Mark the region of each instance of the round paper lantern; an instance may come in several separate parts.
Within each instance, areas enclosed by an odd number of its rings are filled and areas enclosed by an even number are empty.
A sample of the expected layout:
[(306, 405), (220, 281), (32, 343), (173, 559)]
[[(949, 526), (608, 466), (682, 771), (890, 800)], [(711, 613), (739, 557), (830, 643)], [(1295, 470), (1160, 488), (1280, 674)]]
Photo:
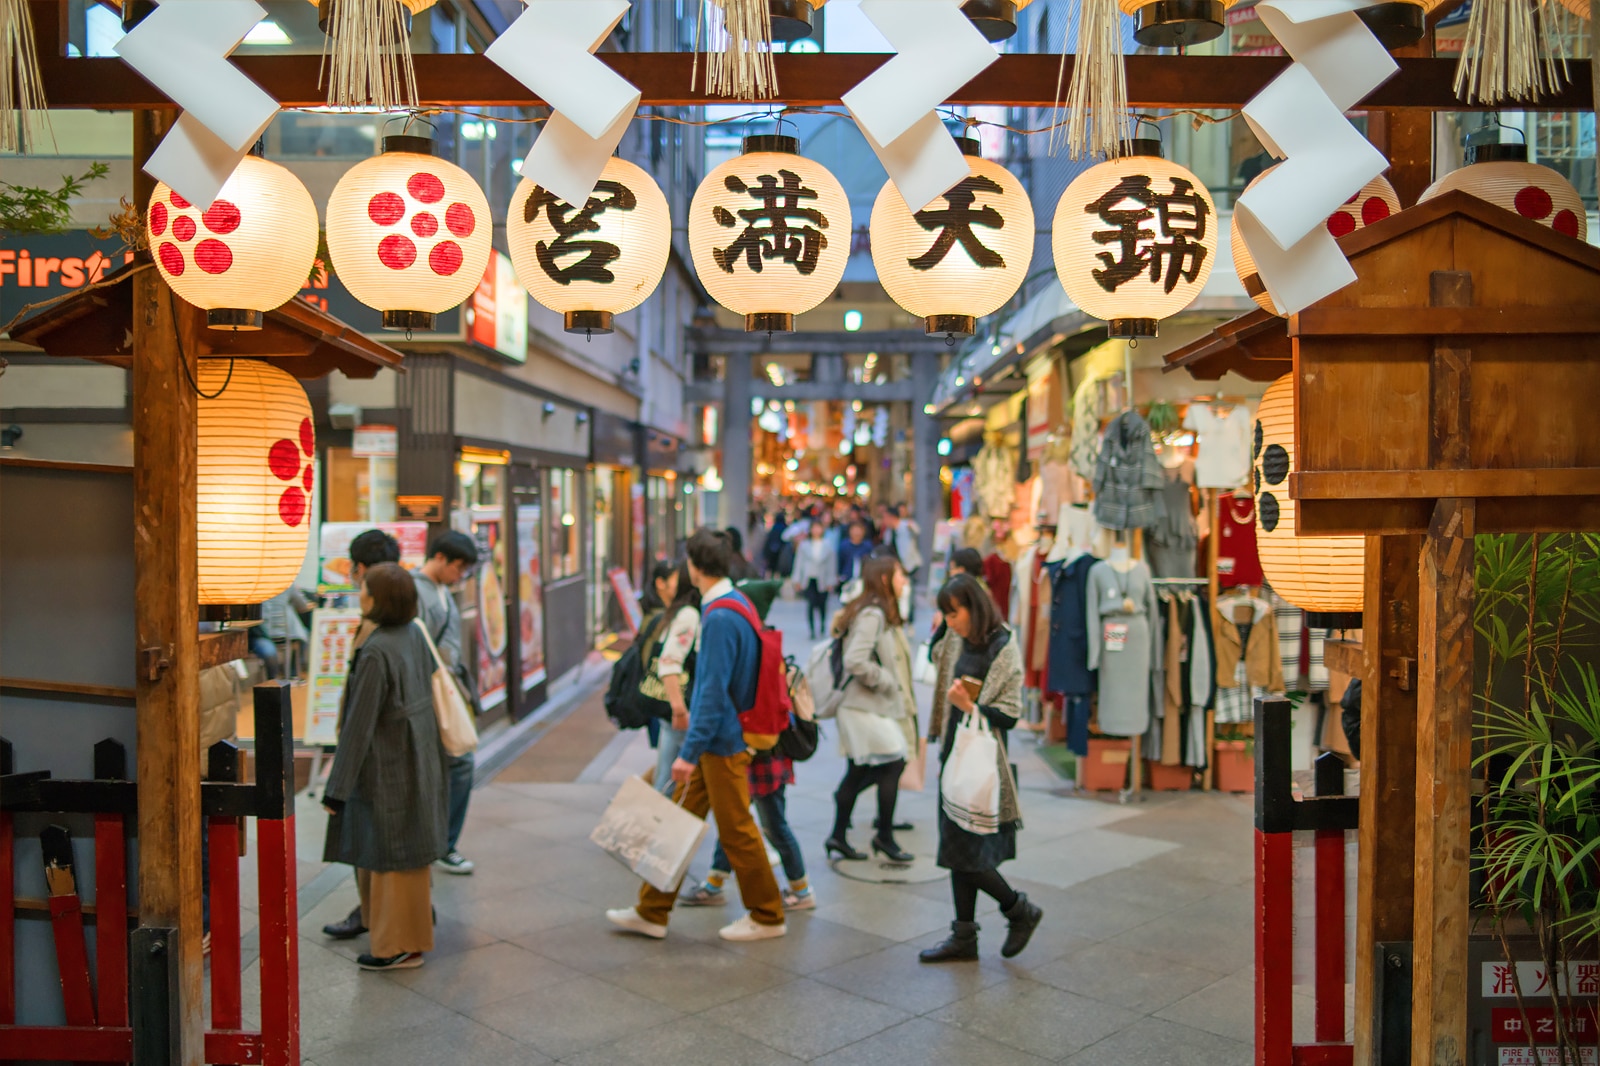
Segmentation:
[(1082, 173), (1068, 185), (1054, 215), (1052, 242), (1056, 271), (1065, 291), (1085, 313), (1108, 322), (1110, 337), (1156, 337), (1158, 322), (1183, 310), (1198, 297), (1208, 278), (1216, 257), (1218, 226), (1214, 201), (1203, 182), (1184, 167), (1161, 158), (1159, 142), (1151, 138), (1129, 141), (1130, 154), (1097, 165)]
[(304, 185), (285, 167), (251, 154), (242, 160), (210, 206), (203, 211), (162, 183), (157, 183), (146, 212), (146, 232), (156, 267), (178, 296), (207, 312), (207, 325), (218, 329), (259, 330), (267, 312), (294, 298), (307, 281), (316, 259), (319, 230), (316, 207)]
[(1008, 39), (1017, 32), (1017, 13), (1028, 5), (1031, 0), (967, 0), (962, 6), (963, 12), (986, 39), (992, 42)]
[[(1400, 211), (1401, 207), (1396, 192), (1386, 178), (1379, 174), (1327, 218), (1325, 225), (1335, 238), (1343, 237)], [(1259, 306), (1273, 314), (1281, 314), (1268, 293), (1238, 227), (1234, 224), (1231, 235), (1231, 245), (1235, 271), (1245, 290)], [(1246, 192), (1276, 167), (1269, 167), (1256, 176), (1246, 187)]]
[(842, 278), (849, 255), (852, 232), (850, 205), (842, 185), (824, 166), (798, 155), (798, 139), (784, 135), (746, 136), (742, 154), (715, 167), (700, 184), (691, 203), (688, 235), (692, 260), (701, 283), (721, 306), (744, 316), (747, 331), (783, 332), (792, 330), (794, 316), (814, 308), (833, 293)]
[(1526, 144), (1494, 143), (1467, 146), (1465, 166), (1446, 175), (1431, 185), (1418, 200), (1424, 202), (1451, 190), (1459, 189), (1495, 205), (1541, 223), (1564, 235), (1580, 240), (1587, 238), (1587, 217), (1583, 202), (1577, 191), (1555, 170), (1528, 161)]
[(1308, 612), (1360, 612), (1363, 606), (1365, 537), (1295, 536), (1295, 504), (1289, 494), (1288, 476), (1294, 469), (1294, 375), (1285, 375), (1269, 386), (1258, 405), (1253, 450), (1253, 464), (1257, 503), (1257, 546), (1263, 573), (1275, 591), (1292, 604)]
[(1135, 17), (1135, 38), (1141, 44), (1149, 47), (1168, 48), (1192, 45), (1212, 40), (1221, 35), (1224, 29), (1224, 11), (1241, 0), (1118, 0), (1119, 8), (1126, 14)]
[(1591, 18), (1591, 0), (1559, 0), (1565, 7), (1580, 19), (1587, 20)]
[(1015, 294), (1028, 272), (1035, 240), (1033, 208), (1020, 181), (1001, 165), (981, 157), (978, 142), (966, 138), (960, 142), (971, 174), (924, 209), (912, 212), (892, 180), (884, 185), (877, 198), (870, 220), (872, 258), (881, 284), (893, 300), (909, 313), (924, 319), (927, 333), (972, 335), (978, 317), (993, 313)]
[(491, 252), (492, 218), (485, 195), (465, 170), (433, 155), (433, 140), (421, 137), (393, 136), (385, 138), (383, 153), (358, 163), (341, 178), (328, 199), (326, 231), (329, 250), (338, 279), (361, 303), (383, 312), (383, 328), (398, 330), (432, 330), (435, 315), (458, 305), (474, 292), (484, 275)]
[(315, 444), (311, 407), (302, 386), (288, 373), (256, 360), (201, 359), (196, 375), (201, 394), (197, 413), (199, 602), (203, 605), (258, 604), (288, 589), (300, 571), (308, 549), (314, 481)]
[(659, 283), (670, 255), (671, 225), (667, 200), (651, 176), (635, 164), (613, 156), (606, 165), (594, 191), (580, 210), (525, 177), (513, 195), (507, 221), (507, 243), (517, 278), (541, 305), (563, 314), (568, 333), (612, 333), (614, 315), (632, 309), (644, 301)]

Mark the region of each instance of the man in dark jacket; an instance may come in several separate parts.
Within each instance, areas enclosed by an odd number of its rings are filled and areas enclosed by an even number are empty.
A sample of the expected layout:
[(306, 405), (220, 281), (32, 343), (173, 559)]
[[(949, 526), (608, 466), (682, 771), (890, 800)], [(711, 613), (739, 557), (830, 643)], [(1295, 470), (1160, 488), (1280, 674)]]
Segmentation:
[[(755, 630), (736, 609), (716, 604), (727, 597), (750, 604), (727, 578), (731, 544), (725, 533), (701, 528), (688, 542), (688, 566), (691, 579), (700, 592), (703, 606), (688, 730), (672, 770), (683, 808), (703, 819), (709, 811), (715, 816), (719, 838), (751, 913), (720, 930), (722, 939), (748, 941), (784, 936), (786, 929), (781, 895), (750, 805), (748, 774), (751, 757), (739, 715), (754, 706), (763, 648)], [(607, 919), (624, 929), (657, 939), (665, 937), (676, 891), (663, 892), (646, 883), (642, 885), (637, 906), (607, 911)]]

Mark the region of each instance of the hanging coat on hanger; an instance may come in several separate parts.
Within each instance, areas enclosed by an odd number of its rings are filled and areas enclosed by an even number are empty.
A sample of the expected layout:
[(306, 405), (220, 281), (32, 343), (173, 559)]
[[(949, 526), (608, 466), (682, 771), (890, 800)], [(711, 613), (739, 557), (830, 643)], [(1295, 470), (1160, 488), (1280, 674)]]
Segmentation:
[(1094, 512), (1096, 521), (1105, 528), (1119, 530), (1151, 527), (1163, 521), (1166, 511), (1162, 496), (1168, 479), (1155, 454), (1149, 425), (1136, 411), (1128, 410), (1119, 415), (1106, 430), (1097, 460), (1093, 485), (1095, 491)]
[(1089, 642), (1088, 666), (1098, 671), (1098, 720), (1101, 731), (1112, 736), (1138, 736), (1149, 730), (1153, 702), (1162, 693), (1160, 658), (1163, 634), (1159, 626), (1159, 613), (1149, 568), (1142, 561), (1134, 561), (1131, 569), (1122, 572), (1108, 563), (1097, 563), (1090, 572), (1086, 614)]
[(1051, 592), (1049, 656), (1045, 687), (1048, 693), (1072, 696), (1087, 696), (1095, 691), (1097, 681), (1088, 665), (1089, 635), (1087, 617), (1088, 574), (1099, 560), (1084, 553), (1073, 559), (1047, 563)]

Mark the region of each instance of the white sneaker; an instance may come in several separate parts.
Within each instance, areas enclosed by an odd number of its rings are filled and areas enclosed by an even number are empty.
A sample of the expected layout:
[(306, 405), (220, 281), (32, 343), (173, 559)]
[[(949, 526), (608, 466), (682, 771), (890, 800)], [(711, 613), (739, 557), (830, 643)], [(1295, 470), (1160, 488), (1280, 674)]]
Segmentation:
[(781, 857), (775, 848), (768, 842), (764, 841), (769, 866), (776, 867), (780, 865), (781, 861)]
[(667, 926), (650, 922), (642, 918), (634, 907), (615, 909), (606, 911), (606, 918), (615, 925), (625, 930), (656, 939), (664, 939), (667, 934)]
[(787, 929), (786, 922), (775, 925), (766, 925), (755, 922), (753, 918), (747, 914), (719, 931), (719, 936), (723, 939), (731, 941), (755, 941), (776, 938), (786, 935)]

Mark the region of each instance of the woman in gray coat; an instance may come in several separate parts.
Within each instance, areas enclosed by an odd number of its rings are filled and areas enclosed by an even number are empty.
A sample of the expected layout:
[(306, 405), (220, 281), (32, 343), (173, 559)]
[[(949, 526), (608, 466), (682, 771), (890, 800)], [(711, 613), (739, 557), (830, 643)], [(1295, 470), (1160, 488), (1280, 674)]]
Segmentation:
[(370, 931), (370, 951), (357, 959), (363, 970), (412, 969), (422, 964), (422, 953), (433, 949), (429, 867), (445, 851), (447, 839), (446, 762), (434, 709), (431, 682), (434, 664), (425, 633), (415, 624), (417, 595), (413, 577), (397, 564), (386, 563), (367, 569), (359, 597), (365, 618), (377, 626), (354, 653), (342, 707), (337, 750), (322, 803), (331, 815), (323, 860), (355, 866), (364, 926)]

